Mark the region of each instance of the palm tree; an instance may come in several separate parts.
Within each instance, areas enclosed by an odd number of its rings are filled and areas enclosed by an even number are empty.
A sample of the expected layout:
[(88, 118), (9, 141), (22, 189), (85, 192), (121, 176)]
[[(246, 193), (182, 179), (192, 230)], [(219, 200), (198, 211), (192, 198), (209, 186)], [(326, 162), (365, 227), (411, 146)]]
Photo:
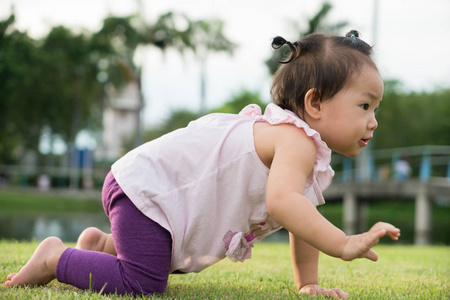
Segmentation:
[(237, 46), (225, 36), (223, 32), (224, 22), (220, 20), (215, 19), (211, 20), (200, 20), (190, 23), (189, 33), (190, 35), (190, 46), (194, 52), (201, 66), (200, 83), (201, 92), (200, 113), (202, 116), (206, 111), (206, 68), (208, 57), (211, 52), (226, 52), (231, 55), (236, 47)]
[(120, 89), (129, 83), (135, 82), (139, 90), (139, 103), (136, 113), (136, 135), (134, 146), (140, 145), (142, 141), (141, 111), (145, 105), (145, 100), (143, 96), (141, 83), (142, 75), (142, 66), (136, 65), (133, 60), (136, 52), (139, 47), (152, 46), (156, 47), (163, 51), (170, 47), (178, 50), (181, 52), (185, 49), (190, 47), (189, 35), (187, 29), (178, 29), (176, 19), (183, 18), (186, 22), (190, 21), (184, 16), (169, 12), (158, 17), (154, 24), (147, 24), (140, 15), (136, 16), (122, 17), (109, 17), (105, 19), (101, 30), (94, 36), (98, 43), (102, 44), (104, 50), (110, 54), (108, 73), (111, 83), (118, 89)]

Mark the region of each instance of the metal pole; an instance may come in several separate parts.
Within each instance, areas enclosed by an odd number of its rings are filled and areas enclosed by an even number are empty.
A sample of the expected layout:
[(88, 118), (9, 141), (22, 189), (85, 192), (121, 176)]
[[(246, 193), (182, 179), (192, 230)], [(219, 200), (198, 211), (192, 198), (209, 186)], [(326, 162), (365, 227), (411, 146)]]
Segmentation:
[(358, 201), (355, 195), (351, 190), (347, 190), (344, 195), (343, 204), (344, 209), (343, 214), (344, 232), (348, 235), (352, 235), (357, 233), (358, 221)]
[(421, 183), (418, 192), (416, 196), (415, 205), (415, 236), (414, 243), (417, 245), (426, 245), (430, 244), (431, 240), (431, 231), (432, 209), (432, 204), (427, 194), (427, 189), (425, 183)]

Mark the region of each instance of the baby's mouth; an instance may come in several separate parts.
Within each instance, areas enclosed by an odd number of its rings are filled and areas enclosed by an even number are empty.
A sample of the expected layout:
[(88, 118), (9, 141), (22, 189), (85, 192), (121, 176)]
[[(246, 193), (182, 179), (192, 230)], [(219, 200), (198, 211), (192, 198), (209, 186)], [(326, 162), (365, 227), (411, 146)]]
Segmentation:
[(366, 147), (371, 139), (373, 138), (371, 137), (367, 138), (362, 138), (359, 142), (359, 143), (362, 147)]

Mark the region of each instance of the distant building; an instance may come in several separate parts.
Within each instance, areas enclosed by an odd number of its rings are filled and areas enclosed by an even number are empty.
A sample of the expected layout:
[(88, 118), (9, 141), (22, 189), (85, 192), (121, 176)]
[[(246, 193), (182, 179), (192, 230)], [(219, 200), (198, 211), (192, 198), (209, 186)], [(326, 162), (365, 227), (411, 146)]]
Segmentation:
[(103, 141), (101, 146), (97, 150), (96, 157), (101, 160), (108, 161), (114, 161), (126, 153), (125, 144), (133, 141), (137, 126), (139, 112), (140, 110), (140, 92), (138, 84), (132, 81), (128, 83), (126, 87), (119, 92), (113, 88), (107, 89), (107, 97), (108, 99), (103, 112)]

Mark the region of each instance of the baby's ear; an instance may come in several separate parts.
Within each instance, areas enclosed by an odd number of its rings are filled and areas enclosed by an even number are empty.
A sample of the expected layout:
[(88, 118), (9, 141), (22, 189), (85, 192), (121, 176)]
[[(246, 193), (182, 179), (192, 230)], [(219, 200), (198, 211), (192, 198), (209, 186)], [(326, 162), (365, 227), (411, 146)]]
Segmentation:
[(316, 89), (311, 89), (306, 93), (304, 101), (305, 103), (304, 107), (305, 111), (311, 118), (315, 119), (319, 119), (321, 116), (321, 106), (322, 104), (320, 100), (320, 92)]

